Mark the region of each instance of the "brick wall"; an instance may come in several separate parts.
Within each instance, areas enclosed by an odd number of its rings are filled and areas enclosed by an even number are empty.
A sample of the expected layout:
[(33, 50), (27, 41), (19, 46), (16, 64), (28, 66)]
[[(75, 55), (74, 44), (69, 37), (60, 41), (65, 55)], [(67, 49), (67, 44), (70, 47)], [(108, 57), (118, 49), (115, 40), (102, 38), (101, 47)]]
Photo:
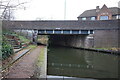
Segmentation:
[(109, 20), (113, 19), (112, 18), (112, 14), (107, 7), (108, 6), (103, 6), (99, 12), (98, 12), (97, 16), (97, 20), (100, 20), (100, 16), (108, 16)]
[(118, 47), (118, 30), (95, 30), (94, 39), (94, 47), (101, 48), (107, 48)]

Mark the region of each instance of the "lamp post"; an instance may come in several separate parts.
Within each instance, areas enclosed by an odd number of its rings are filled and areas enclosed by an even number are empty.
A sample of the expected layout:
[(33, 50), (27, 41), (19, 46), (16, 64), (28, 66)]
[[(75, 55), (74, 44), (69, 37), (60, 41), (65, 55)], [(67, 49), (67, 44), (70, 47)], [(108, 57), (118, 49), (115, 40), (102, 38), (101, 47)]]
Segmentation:
[(64, 2), (64, 21), (66, 18), (66, 0)]

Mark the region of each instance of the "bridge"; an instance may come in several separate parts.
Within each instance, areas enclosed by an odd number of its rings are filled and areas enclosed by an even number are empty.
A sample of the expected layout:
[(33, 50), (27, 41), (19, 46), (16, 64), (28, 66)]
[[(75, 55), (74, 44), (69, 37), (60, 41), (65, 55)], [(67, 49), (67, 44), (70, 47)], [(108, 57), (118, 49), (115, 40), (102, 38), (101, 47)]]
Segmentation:
[[(15, 30), (33, 30), (39, 34), (37, 35), (44, 35), (42, 34), (49, 35), (60, 35), (58, 34), (63, 35), (79, 35), (79, 37), (83, 35), (87, 35), (88, 37), (90, 34), (94, 34), (94, 36), (92, 36), (94, 40), (93, 42), (95, 48), (96, 47), (118, 47), (118, 37), (119, 27), (120, 27), (118, 23), (120, 23), (120, 20), (110, 20), (88, 21), (71, 20), (62, 20), (64, 21), (56, 20), (58, 21), (50, 20), (42, 20), (38, 21), (2, 21), (3, 25), (1, 25), (5, 28), (8, 28), (12, 30), (12, 29)], [(108, 42), (107, 40), (109, 40), (109, 44)], [(84, 37), (85, 38), (87, 36), (84, 36)], [(77, 37), (76, 41), (78, 39)], [(88, 41), (87, 41), (87, 42), (91, 43)]]
[(120, 20), (111, 20), (95, 21), (83, 21), (73, 20), (69, 21), (71, 20), (66, 21), (66, 20), (61, 21), (57, 20), (59, 21), (50, 20), (52, 21), (47, 20), (43, 21), (45, 20), (41, 21), (43, 20), (39, 21), (2, 21), (3, 25), (3, 27), (5, 27), (11, 29), (26, 29), (31, 30), (29, 29), (33, 30), (37, 29), (35, 30), (52, 30), (50, 29), (55, 30), (59, 30), (57, 29), (66, 30), (99, 30), (103, 29), (101, 30), (106, 29), (116, 29), (120, 28), (118, 26), (118, 22), (119, 24)]
[(78, 34), (76, 35), (81, 34), (93, 34), (94, 33), (93, 30), (61, 30), (57, 29), (59, 30), (38, 30), (38, 35), (45, 34), (49, 35), (52, 34), (75, 34), (73, 35)]

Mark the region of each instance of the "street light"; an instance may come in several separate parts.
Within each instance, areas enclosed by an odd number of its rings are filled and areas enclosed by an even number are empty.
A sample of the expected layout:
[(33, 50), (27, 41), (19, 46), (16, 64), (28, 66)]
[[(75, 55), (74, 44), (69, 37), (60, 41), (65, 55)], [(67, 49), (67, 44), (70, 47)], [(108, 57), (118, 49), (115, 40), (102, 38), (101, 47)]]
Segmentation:
[(64, 2), (64, 21), (66, 18), (66, 0)]

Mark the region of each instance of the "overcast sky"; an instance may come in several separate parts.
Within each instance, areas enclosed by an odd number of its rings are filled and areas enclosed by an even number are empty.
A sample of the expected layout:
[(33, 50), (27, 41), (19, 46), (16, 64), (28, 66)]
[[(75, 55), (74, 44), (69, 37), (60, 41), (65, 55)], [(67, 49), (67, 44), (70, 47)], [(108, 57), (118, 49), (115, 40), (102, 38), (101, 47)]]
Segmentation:
[[(34, 20), (38, 19), (45, 20), (64, 20), (64, 13), (65, 0), (32, 0), (27, 4), (25, 5), (26, 7), (25, 11), (24, 9), (18, 10), (15, 12), (15, 15), (16, 19), (21, 20)], [(95, 9), (97, 7), (95, 6), (100, 6), (100, 8), (105, 4), (109, 7), (117, 7), (118, 5), (118, 3), (120, 0), (66, 0), (66, 18), (65, 20), (77, 20), (77, 18), (83, 11), (91, 9)]]

